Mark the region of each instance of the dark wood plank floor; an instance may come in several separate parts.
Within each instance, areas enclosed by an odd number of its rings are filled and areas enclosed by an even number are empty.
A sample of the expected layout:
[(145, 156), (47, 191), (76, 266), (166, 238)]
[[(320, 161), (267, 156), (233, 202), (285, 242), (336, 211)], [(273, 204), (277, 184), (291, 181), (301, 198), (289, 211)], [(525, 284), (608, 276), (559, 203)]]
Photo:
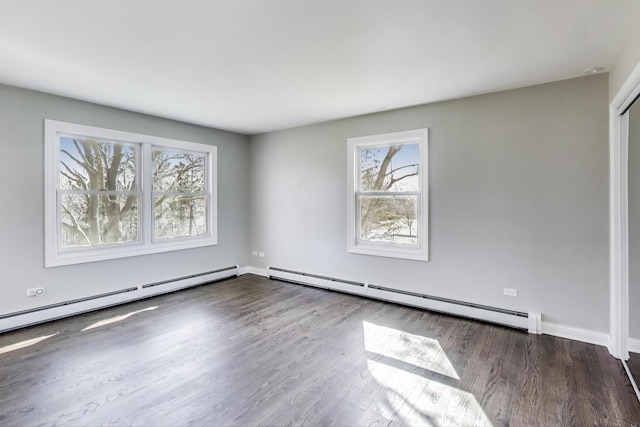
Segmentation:
[(247, 275), (241, 277), (0, 335), (0, 426), (49, 425), (355, 425), (372, 426), (395, 425), (576, 425), (640, 425), (640, 406), (618, 360), (613, 359), (605, 348), (548, 336), (535, 336), (511, 329), (382, 302)]
[(632, 374), (637, 385), (640, 387), (640, 353), (630, 353), (630, 358), (627, 362), (628, 367)]

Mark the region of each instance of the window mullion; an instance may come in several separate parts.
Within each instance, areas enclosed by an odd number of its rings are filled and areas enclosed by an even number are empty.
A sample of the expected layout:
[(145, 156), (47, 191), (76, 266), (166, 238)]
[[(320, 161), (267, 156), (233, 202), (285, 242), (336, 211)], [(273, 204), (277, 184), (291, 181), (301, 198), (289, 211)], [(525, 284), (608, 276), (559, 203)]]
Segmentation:
[(155, 196), (179, 196), (200, 197), (206, 197), (209, 195), (208, 192), (189, 192), (185, 191), (181, 192), (168, 192), (156, 191), (152, 194)]
[(134, 191), (128, 190), (127, 191), (121, 190), (90, 190), (60, 189), (55, 190), (60, 194), (88, 194), (111, 195), (140, 195), (142, 192), (138, 190)]
[(356, 194), (363, 196), (398, 196), (415, 195), (419, 195), (422, 193), (418, 191), (357, 191)]

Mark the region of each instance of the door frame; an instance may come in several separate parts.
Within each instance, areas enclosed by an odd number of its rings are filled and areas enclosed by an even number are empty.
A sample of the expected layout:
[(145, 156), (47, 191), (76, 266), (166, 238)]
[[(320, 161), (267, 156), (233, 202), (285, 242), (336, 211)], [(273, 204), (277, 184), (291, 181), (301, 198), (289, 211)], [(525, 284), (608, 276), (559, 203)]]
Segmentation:
[(640, 62), (633, 71), (622, 86), (610, 104), (609, 110), (610, 122), (610, 139), (609, 143), (610, 159), (610, 221), (609, 225), (610, 245), (610, 275), (609, 279), (610, 291), (610, 336), (608, 348), (610, 353), (615, 357), (624, 360), (629, 358), (628, 344), (629, 338), (629, 247), (628, 196), (628, 143), (629, 131), (628, 110), (633, 103), (640, 94)]

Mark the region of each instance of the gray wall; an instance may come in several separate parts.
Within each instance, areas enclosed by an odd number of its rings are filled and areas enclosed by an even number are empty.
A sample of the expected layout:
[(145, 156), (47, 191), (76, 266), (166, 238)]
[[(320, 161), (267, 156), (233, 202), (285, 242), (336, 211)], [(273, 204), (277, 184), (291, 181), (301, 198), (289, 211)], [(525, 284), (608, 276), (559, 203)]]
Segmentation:
[[(249, 144), (248, 137), (186, 124), (7, 86), (0, 85), (0, 146), (2, 157), (0, 172), (0, 198), (2, 205), (0, 212), (0, 314), (111, 291), (122, 288), (192, 274), (235, 264), (247, 265), (248, 237), (247, 233), (249, 197), (248, 165), (249, 161)], [(218, 149), (219, 230), (217, 246), (77, 265), (45, 269), (43, 250), (44, 227), (43, 186), (43, 131), (45, 118), (215, 145)], [(24, 295), (27, 287), (44, 286), (47, 293), (41, 297), (29, 298)]]
[(640, 16), (628, 37), (610, 73), (609, 95), (610, 101), (616, 96), (627, 79), (638, 64), (640, 64)]
[(629, 173), (628, 177), (629, 211), (629, 330), (631, 338), (640, 339), (640, 102), (636, 101), (629, 111)]
[[(604, 74), (560, 82), (273, 132), (251, 137), (251, 249), (266, 252), (266, 258), (253, 258), (251, 264), (259, 267), (276, 266), (512, 309), (542, 312), (544, 321), (608, 333), (608, 76)], [(429, 127), (430, 163), (430, 262), (408, 261), (346, 253), (347, 138), (424, 127)], [(518, 298), (502, 296), (503, 287), (518, 288)]]
[[(247, 137), (21, 89), (0, 85), (0, 143), (4, 164), (0, 171), (3, 207), (0, 211), (0, 288), (1, 314), (230, 265), (279, 266), (512, 309), (540, 311), (545, 321), (608, 332), (608, 174), (607, 75), (598, 75), (533, 87), (393, 111)], [(219, 246), (47, 269), (43, 265), (43, 122), (45, 118), (217, 145), (219, 160)], [(407, 261), (346, 253), (346, 138), (423, 127), (430, 127), (430, 262)], [(37, 298), (26, 298), (25, 288), (44, 285), (48, 294)], [(502, 287), (518, 288), (519, 296), (513, 299), (502, 295)], [(247, 257), (251, 250), (265, 251), (266, 258)]]

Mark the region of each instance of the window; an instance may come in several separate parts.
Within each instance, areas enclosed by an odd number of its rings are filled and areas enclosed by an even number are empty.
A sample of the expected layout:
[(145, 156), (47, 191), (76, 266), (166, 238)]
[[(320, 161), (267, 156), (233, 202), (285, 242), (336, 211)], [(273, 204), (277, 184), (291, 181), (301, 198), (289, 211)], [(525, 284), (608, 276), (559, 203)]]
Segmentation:
[(45, 266), (49, 267), (212, 245), (217, 244), (216, 223), (216, 147), (212, 146), (49, 120), (45, 120)]
[(349, 194), (348, 205), (348, 251), (352, 253), (428, 261), (428, 129), (419, 129), (408, 131), (353, 138), (348, 139)]

